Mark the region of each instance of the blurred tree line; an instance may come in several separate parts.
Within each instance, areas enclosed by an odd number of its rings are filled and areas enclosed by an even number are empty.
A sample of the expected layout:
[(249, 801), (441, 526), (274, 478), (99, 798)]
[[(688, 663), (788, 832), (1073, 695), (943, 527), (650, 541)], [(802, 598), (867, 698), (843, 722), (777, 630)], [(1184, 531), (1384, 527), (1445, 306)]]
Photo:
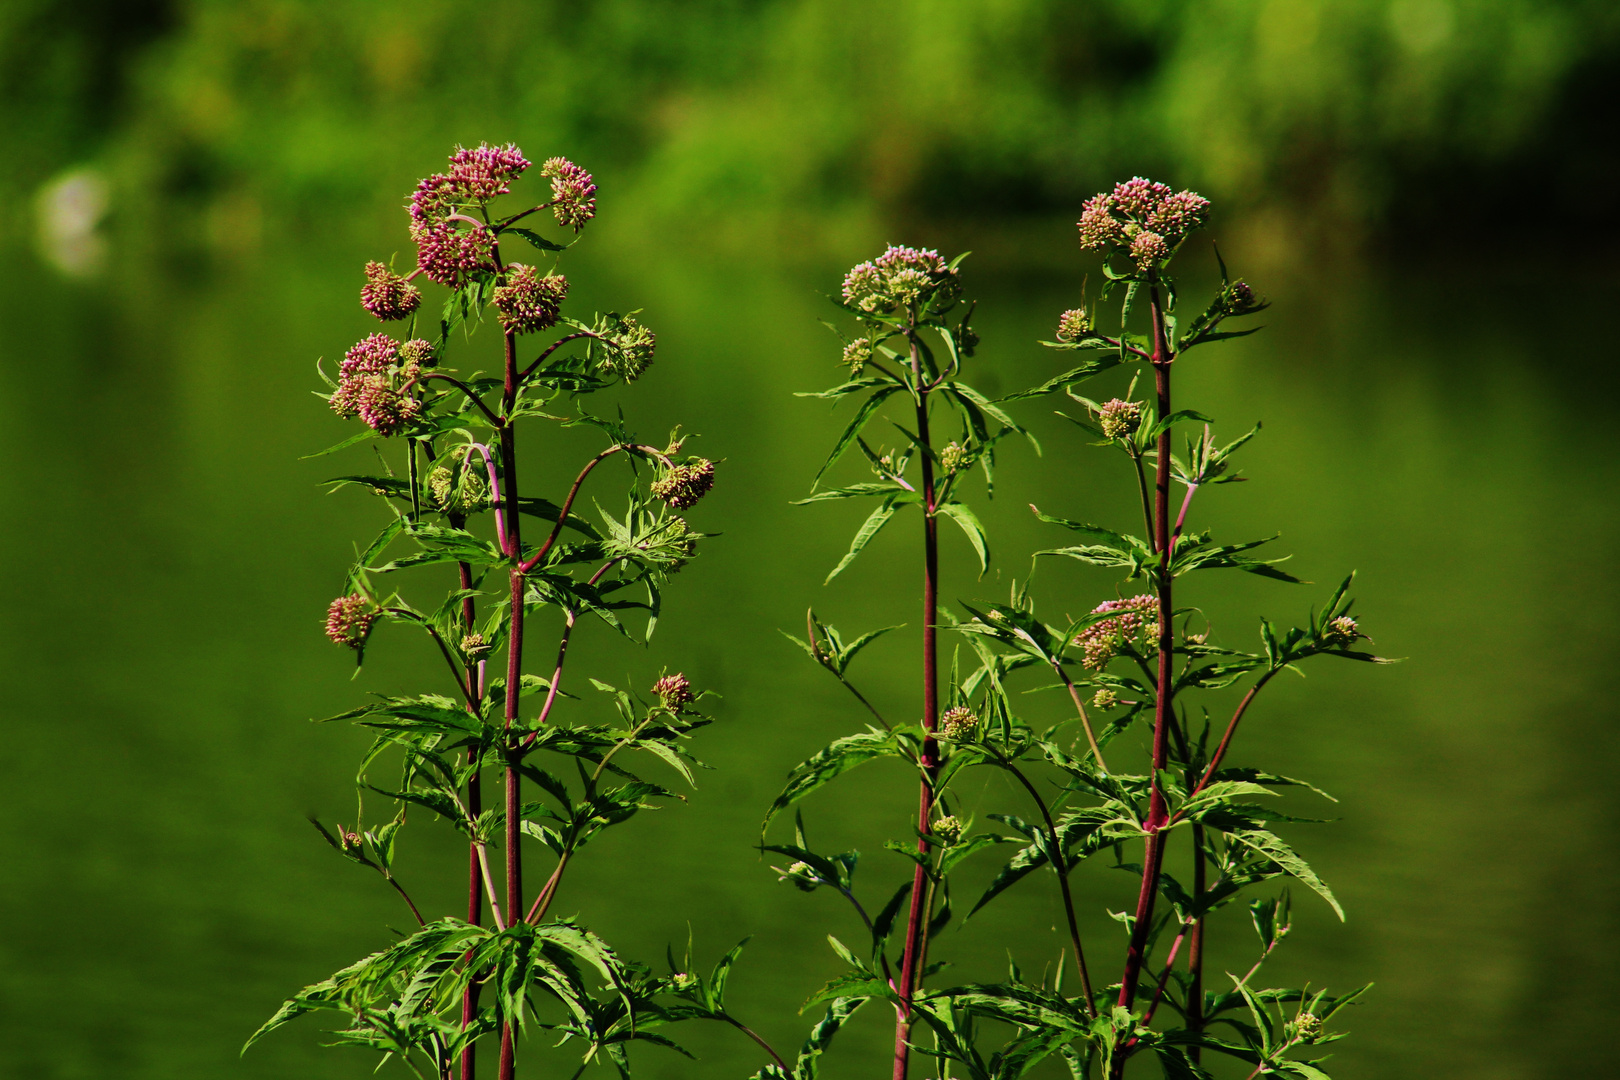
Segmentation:
[(1593, 196), (1620, 181), (1612, 121), (1620, 78), (1620, 6), (1609, 0), (764, 0), (497, 0), (477, 4), (424, 0), (11, 0), (0, 12), (0, 98), (8, 118), (0, 146), (10, 164), (0, 185), (23, 195), (63, 168), (92, 161), (110, 172), (125, 201), (156, 200), (295, 226), (361, 207), (380, 208), (456, 142), (515, 140), (533, 154), (567, 153), (596, 170), (606, 196), (645, 216), (754, 235), (761, 220), (800, 222), (796, 235), (814, 235), (813, 222), (1068, 214), (1105, 182), (1140, 171), (1197, 188), (1231, 208), (1283, 211), (1349, 233), (1456, 238), (1576, 224), (1586, 232), (1615, 225), (1613, 203)]

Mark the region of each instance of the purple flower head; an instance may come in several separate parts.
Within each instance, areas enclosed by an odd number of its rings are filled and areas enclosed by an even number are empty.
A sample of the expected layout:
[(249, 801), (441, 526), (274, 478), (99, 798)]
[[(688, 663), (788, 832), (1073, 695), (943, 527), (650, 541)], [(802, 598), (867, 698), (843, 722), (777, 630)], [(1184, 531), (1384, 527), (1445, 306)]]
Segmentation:
[(673, 467), (651, 485), (651, 493), (664, 501), (673, 509), (685, 509), (695, 504), (712, 489), (714, 481), (714, 467), (711, 461), (699, 459), (695, 461)]
[(590, 173), (565, 158), (555, 157), (544, 162), (541, 175), (552, 179), (553, 211), (559, 224), (573, 228), (576, 233), (595, 216), (597, 188)]
[(666, 675), (657, 680), (651, 692), (660, 699), (666, 709), (678, 711), (696, 699), (688, 680), (683, 674), (678, 673), (671, 675)]
[(419, 228), (441, 223), (447, 215), (456, 211), (457, 205), (454, 185), (450, 177), (442, 174), (434, 174), (420, 181), (411, 195), (407, 208), (413, 232)]
[(1128, 181), (1117, 184), (1112, 193), (1113, 208), (1120, 214), (1138, 221), (1144, 221), (1172, 191), (1168, 186), (1138, 176)]
[(1135, 234), (1130, 246), (1130, 255), (1136, 262), (1139, 270), (1146, 271), (1157, 266), (1169, 257), (1170, 249), (1163, 237), (1157, 233), (1145, 229)]
[(399, 356), (399, 343), (385, 333), (378, 332), (367, 336), (348, 350), (340, 368), (340, 376), (345, 379), (352, 375), (385, 373)]
[(461, 231), (453, 222), (442, 221), (437, 223), (412, 227), (412, 236), (418, 246), (418, 266), (429, 279), (451, 288), (461, 288), (476, 272), (493, 270), (493, 239), (489, 231), (480, 226)]
[(493, 296), (504, 329), (519, 333), (531, 333), (547, 329), (556, 323), (560, 313), (560, 307), (568, 292), (568, 280), (560, 275), (542, 275), (533, 267), (521, 264), (512, 264), (507, 268), (506, 283), (495, 289)]
[(419, 290), (400, 275), (395, 274), (381, 262), (371, 261), (365, 267), (366, 283), (362, 288), (360, 297), (362, 307), (381, 320), (388, 321), (404, 319), (418, 308), (421, 298)]
[(329, 606), (325, 626), (326, 635), (335, 643), (357, 649), (362, 648), (378, 613), (370, 609), (370, 603), (363, 595), (353, 594), (334, 599)]
[(419, 367), (416, 362), (402, 357), (400, 344), (384, 333), (374, 333), (350, 348), (340, 366), (339, 386), (330, 399), (331, 409), (343, 418), (357, 417), (383, 436), (392, 436), (420, 415), (421, 404), (396, 383), (410, 383)]
[(457, 147), (450, 159), (449, 180), (458, 193), (469, 199), (482, 202), (510, 192), (510, 182), (518, 177), (530, 164), (515, 145), (509, 143), (503, 147), (492, 147), (482, 142), (479, 147), (472, 149)]

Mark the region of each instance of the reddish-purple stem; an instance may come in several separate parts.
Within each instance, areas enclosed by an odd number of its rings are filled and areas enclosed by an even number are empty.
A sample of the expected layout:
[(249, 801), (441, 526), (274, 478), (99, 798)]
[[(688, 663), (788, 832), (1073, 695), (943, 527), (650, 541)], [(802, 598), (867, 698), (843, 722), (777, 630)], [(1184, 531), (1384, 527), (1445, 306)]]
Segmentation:
[[(920, 351), (913, 327), (908, 333), (914, 385), (919, 388), (916, 399), (917, 436), (924, 450), (921, 460), (924, 520), (923, 709), (924, 742), (919, 763), (924, 775), (920, 784), (917, 828), (926, 833), (931, 815), (938, 764), (938, 746), (933, 736), (938, 721), (937, 652), (936, 642), (938, 570), (937, 520), (929, 433), (927, 392), (922, 386)], [(926, 945), (926, 924), (931, 904), (925, 869), (919, 864), (914, 874), (901, 974), (900, 995), (902, 1003), (897, 1010), (893, 1080), (906, 1080), (909, 1058), (909, 1037), (911, 1022), (911, 999), (917, 988)], [(927, 841), (919, 837), (917, 853), (926, 861), (931, 847)]]
[[(1158, 435), (1155, 488), (1154, 541), (1159, 558), (1158, 605), (1158, 662), (1149, 811), (1144, 827), (1147, 834), (1141, 883), (1118, 1003), (1128, 1009), (1133, 1006), (1146, 952), (1164, 854), (1164, 828), (1169, 818), (1159, 775), (1167, 763), (1169, 726), (1173, 722), (1172, 623), (1172, 595), (1169, 493), (1171, 478), (1171, 433), (1168, 426)], [(1153, 345), (1152, 361), (1157, 397), (1157, 416), (1161, 420), (1171, 415), (1171, 367), (1174, 357), (1165, 332), (1164, 315), (1157, 285), (1150, 286)], [(1114, 1080), (1124, 1075), (1125, 1054), (1118, 1054), (1111, 1071)]]

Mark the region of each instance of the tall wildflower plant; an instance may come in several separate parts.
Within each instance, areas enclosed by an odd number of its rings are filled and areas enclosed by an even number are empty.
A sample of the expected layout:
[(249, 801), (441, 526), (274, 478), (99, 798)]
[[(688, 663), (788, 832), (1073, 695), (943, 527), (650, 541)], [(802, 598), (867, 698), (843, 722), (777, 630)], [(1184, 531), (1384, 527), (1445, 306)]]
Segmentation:
[[(993, 441), (1018, 427), (1008, 415), (955, 380), (972, 336), (937, 315), (955, 296), (955, 270), (922, 253), (885, 256), (889, 264), (917, 257), (939, 286), (918, 294), (862, 284), (899, 278), (881, 260), (852, 270), (843, 297), (865, 332), (844, 350), (855, 378), (821, 396), (868, 395), (827, 463), (855, 444), (867, 454), (880, 480), (814, 494), (809, 501), (860, 496), (880, 498), (845, 564), (900, 505), (919, 505), (925, 524), (923, 721), (878, 724), (839, 739), (794, 769), (765, 822), (860, 763), (885, 758), (906, 762), (922, 790), (911, 838), (886, 845), (915, 862), (913, 878), (871, 915), (854, 890), (855, 853), (818, 854), (807, 844), (801, 815), (794, 842), (763, 845), (795, 860), (779, 872), (802, 890), (827, 886), (853, 903), (871, 947), (834, 946), (850, 970), (808, 998), (828, 1010), (794, 1069), (760, 1076), (813, 1080), (816, 1056), (839, 1021), (872, 999), (891, 1003), (897, 1016), (893, 1077), (904, 1080), (913, 1053), (936, 1058), (939, 1076), (1011, 1080), (1059, 1054), (1074, 1077), (1119, 1080), (1138, 1056), (1150, 1056), (1170, 1080), (1208, 1078), (1205, 1057), (1225, 1054), (1254, 1076), (1327, 1077), (1319, 1047), (1341, 1037), (1330, 1022), (1363, 992), (1262, 986), (1260, 972), (1291, 927), (1288, 878), (1315, 893), (1343, 918), (1332, 891), (1271, 825), (1304, 819), (1271, 809), (1265, 800), (1312, 785), (1236, 760), (1233, 741), (1243, 719), (1275, 676), (1319, 655), (1377, 663), (1351, 610), (1348, 578), (1298, 627), (1260, 619), (1257, 650), (1225, 645), (1201, 611), (1178, 594), (1177, 581), (1196, 572), (1233, 569), (1293, 584), (1299, 580), (1255, 551), (1269, 540), (1223, 542), (1196, 528), (1195, 497), (1202, 489), (1239, 480), (1232, 457), (1259, 429), (1222, 443), (1206, 415), (1172, 406), (1173, 372), (1191, 349), (1254, 332), (1229, 323), (1267, 306), (1245, 282), (1226, 277), (1205, 310), (1182, 325), (1170, 268), (1179, 249), (1207, 220), (1206, 200), (1138, 177), (1086, 202), (1079, 226), (1082, 248), (1100, 253), (1105, 284), (1097, 304), (1118, 301), (1119, 331), (1100, 331), (1094, 304), (1062, 313), (1051, 349), (1085, 354), (1070, 370), (1003, 401), (1066, 393), (1082, 410), (1070, 418), (1133, 476), (1139, 491), (1142, 534), (1034, 512), (1042, 521), (1077, 533), (1078, 543), (1035, 553), (1112, 570), (1120, 579), (1112, 595), (1074, 598), (1062, 606), (1087, 612), (1057, 624), (1038, 618), (1028, 582), (1015, 583), (1008, 603), (962, 602), (960, 617), (939, 606), (934, 522), (955, 517), (984, 558), (984, 534), (957, 499), (958, 470), (944, 461), (988, 460)], [(923, 977), (941, 969), (929, 949), (952, 918), (951, 874), (971, 857), (1015, 847), (962, 918), (968, 919), (1025, 878), (1051, 876), (1067, 940), (1033, 980), (1014, 962), (1004, 982), (928, 988)], [(1258, 951), (1212, 977), (1205, 948), (1207, 919), (1246, 900)], [(978, 826), (962, 812), (951, 785), (977, 767), (1003, 772), (1025, 805), (985, 815), (992, 826)], [(873, 711), (849, 677), (850, 662), (875, 633), (849, 640), (811, 616), (805, 650)], [(914, 412), (903, 452), (879, 455), (862, 441), (861, 430), (885, 399), (906, 393)], [(1078, 912), (1114, 908), (1123, 932), (1115, 982), (1097, 972), (1098, 944), (1088, 954)], [(936, 447), (927, 424), (931, 394), (945, 398), (963, 418), (962, 440)], [(1099, 402), (1075, 392), (1082, 382), (1127, 366), (1137, 368), (1122, 396)], [(1058, 714), (1035, 720), (1017, 683), (1028, 680), (1064, 701)], [(939, 694), (936, 631), (962, 635), (961, 649)], [(1116, 874), (1081, 877), (1074, 872), (1100, 854)], [(944, 344), (942, 364), (922, 345), (925, 330)], [(1109, 886), (1120, 870), (1134, 883), (1129, 895)], [(1145, 373), (1153, 391), (1135, 394)]]
[[(404, 276), (377, 261), (366, 265), (360, 305), (400, 333), (374, 332), (349, 349), (330, 384), (329, 408), (364, 427), (332, 451), (374, 442), (381, 472), (338, 477), (332, 484), (377, 496), (386, 522), (353, 563), (325, 621), (328, 637), (361, 659), (384, 623), (421, 635), (442, 664), (438, 687), (385, 695), (331, 719), (355, 723), (375, 736), (360, 764), (354, 822), (316, 827), (341, 856), (375, 873), (401, 897), (415, 925), (392, 944), (290, 997), (248, 1044), (303, 1013), (331, 1009), (344, 1017), (335, 1043), (370, 1048), (426, 1077), (472, 1079), (481, 1040), (499, 1040), (498, 1076), (514, 1077), (519, 1031), (539, 1026), (578, 1048), (583, 1064), (606, 1059), (626, 1072), (630, 1040), (669, 1041), (651, 1030), (672, 1020), (701, 1016), (729, 1021), (712, 979), (701, 979), (675, 966), (663, 977), (625, 960), (585, 924), (552, 914), (569, 866), (599, 833), (680, 795), (635, 771), (649, 763), (691, 782), (690, 735), (709, 721), (694, 707), (701, 696), (680, 673), (664, 673), (643, 692), (567, 675), (568, 646), (583, 621), (643, 642), (654, 629), (666, 583), (695, 555), (700, 536), (682, 517), (713, 485), (713, 465), (683, 454), (680, 437), (658, 447), (637, 441), (619, 420), (592, 414), (583, 404), (591, 393), (637, 381), (654, 358), (655, 337), (630, 314), (607, 313), (580, 320), (563, 313), (570, 285), (556, 265), (596, 212), (595, 185), (583, 168), (557, 157), (543, 164), (541, 194), (518, 201), (512, 189), (531, 165), (514, 146), (457, 149), (446, 171), (421, 181), (407, 206), (418, 265)], [(466, 906), (451, 913), (424, 912), (402, 882), (398, 854), (407, 818), (440, 818), (467, 839)], [(606, 444), (587, 460), (547, 471), (556, 501), (519, 485), (518, 430), (582, 425), (598, 428)], [(497, 322), (501, 346), (493, 373), (451, 369), (446, 362), (488, 322)], [(594, 471), (613, 462), (631, 467), (613, 507), (583, 513), (579, 499)], [(441, 319), (426, 333), (422, 280), (447, 290)], [(542, 857), (544, 883), (532, 895), (524, 886), (525, 843)], [(539, 625), (545, 634), (539, 674), (527, 672), (525, 646)], [(525, 519), (539, 524), (538, 539), (525, 535)], [(514, 243), (534, 262), (515, 262)]]

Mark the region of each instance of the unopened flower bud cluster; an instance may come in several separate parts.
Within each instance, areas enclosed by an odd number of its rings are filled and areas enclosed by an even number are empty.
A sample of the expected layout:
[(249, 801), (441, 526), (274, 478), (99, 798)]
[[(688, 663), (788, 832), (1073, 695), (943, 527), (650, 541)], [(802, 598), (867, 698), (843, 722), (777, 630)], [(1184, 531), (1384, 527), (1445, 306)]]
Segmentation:
[(681, 672), (661, 677), (652, 688), (652, 693), (659, 698), (664, 707), (673, 711), (678, 711), (696, 699), (687, 678)]
[(1082, 307), (1065, 311), (1060, 316), (1056, 336), (1060, 342), (1071, 343), (1079, 340), (1091, 332), (1092, 328), (1091, 316), (1086, 309)]
[(978, 724), (978, 717), (970, 708), (963, 706), (956, 706), (945, 711), (939, 718), (936, 732), (939, 737), (949, 740), (960, 740), (970, 737)]
[(432, 346), (421, 339), (402, 344), (384, 333), (373, 333), (351, 348), (340, 365), (339, 386), (330, 399), (331, 410), (345, 418), (358, 417), (381, 436), (395, 435), (420, 415), (421, 403), (410, 393), (423, 367), (432, 360)]
[(1139, 429), (1142, 415), (1142, 406), (1140, 402), (1113, 399), (1103, 404), (1097, 414), (1100, 429), (1106, 438), (1115, 439), (1133, 434)]
[(713, 488), (714, 480), (714, 464), (704, 458), (674, 466), (650, 486), (651, 493), (675, 510), (685, 509), (694, 505)]
[(562, 275), (542, 274), (532, 266), (514, 263), (507, 267), (504, 284), (494, 290), (493, 297), (503, 328), (508, 331), (523, 334), (539, 332), (554, 326), (559, 318), (561, 306), (568, 293), (568, 280)]

